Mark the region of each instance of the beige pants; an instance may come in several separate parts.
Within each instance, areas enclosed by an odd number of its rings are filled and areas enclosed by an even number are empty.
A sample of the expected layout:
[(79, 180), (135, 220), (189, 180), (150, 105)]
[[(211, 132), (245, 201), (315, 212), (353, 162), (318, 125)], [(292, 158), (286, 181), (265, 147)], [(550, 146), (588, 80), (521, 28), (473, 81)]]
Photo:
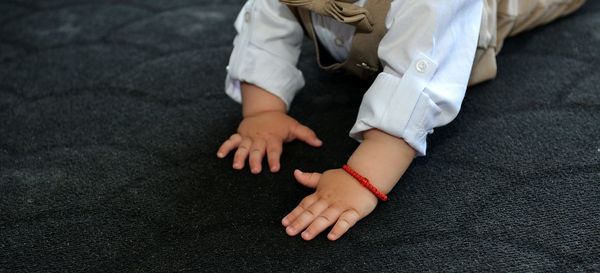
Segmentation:
[(485, 9), (483, 15), (479, 40), (474, 63), (469, 83), (471, 85), (495, 78), (497, 72), (496, 55), (499, 53), (506, 38), (548, 23), (560, 17), (564, 16), (573, 12), (583, 5), (586, 0), (484, 0)]

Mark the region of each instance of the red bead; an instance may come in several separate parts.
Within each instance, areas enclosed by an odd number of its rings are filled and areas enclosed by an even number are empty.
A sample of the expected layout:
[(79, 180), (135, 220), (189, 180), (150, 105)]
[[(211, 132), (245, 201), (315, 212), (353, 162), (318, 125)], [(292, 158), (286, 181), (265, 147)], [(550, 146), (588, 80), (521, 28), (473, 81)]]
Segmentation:
[(373, 185), (372, 185), (368, 179), (362, 176), (355, 171), (346, 164), (341, 167), (346, 171), (346, 172), (352, 176), (360, 183), (366, 188), (372, 192), (377, 198), (383, 201), (387, 201), (388, 198), (387, 195), (381, 192)]

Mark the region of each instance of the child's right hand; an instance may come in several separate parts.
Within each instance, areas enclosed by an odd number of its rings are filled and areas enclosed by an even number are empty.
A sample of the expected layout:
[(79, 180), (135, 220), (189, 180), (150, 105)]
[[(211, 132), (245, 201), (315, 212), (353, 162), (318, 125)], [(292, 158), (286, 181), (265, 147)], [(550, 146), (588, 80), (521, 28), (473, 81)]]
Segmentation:
[(323, 144), (318, 138), (313, 130), (303, 125), (285, 113), (280, 111), (266, 111), (247, 116), (243, 119), (238, 128), (237, 133), (233, 135), (221, 145), (217, 153), (218, 158), (224, 158), (231, 151), (237, 148), (233, 161), (233, 168), (239, 170), (243, 169), (247, 157), (252, 174), (257, 174), (261, 172), (262, 168), (262, 161), (265, 153), (267, 156), (271, 172), (277, 172), (280, 168), (280, 158), (282, 151), (282, 144), (285, 142), (290, 142), (296, 139), (303, 141), (312, 146), (319, 147)]

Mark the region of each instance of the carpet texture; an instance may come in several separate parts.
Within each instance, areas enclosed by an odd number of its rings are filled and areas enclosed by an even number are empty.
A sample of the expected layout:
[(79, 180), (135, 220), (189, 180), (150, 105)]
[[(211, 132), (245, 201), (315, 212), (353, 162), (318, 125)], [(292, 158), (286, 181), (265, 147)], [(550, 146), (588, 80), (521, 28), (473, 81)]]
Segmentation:
[(590, 1), (576, 14), (509, 40), (499, 58), (499, 78), (469, 90), (458, 118), (429, 137), (428, 156), (417, 159), (390, 195), (390, 201), (381, 205), (338, 242), (329, 242), (323, 235), (310, 242), (286, 236), (279, 220), (311, 191), (295, 183), (292, 170), (320, 171), (341, 166), (358, 143), (347, 136), (368, 83), (319, 71), (307, 41), (300, 65), (308, 82), (291, 109), (291, 115), (315, 129), (326, 145), (316, 150), (298, 142), (286, 145), (280, 173), (255, 175), (231, 169), (231, 157), (219, 161), (215, 155), (217, 147), (235, 130), (240, 119), (240, 107), (223, 93), (224, 76), (235, 32), (232, 23), (243, 3), (231, 0), (52, 0), (5, 0), (0, 3), (0, 272), (261, 272), (274, 271), (297, 272), (416, 272), (429, 271), (600, 272), (600, 1)]

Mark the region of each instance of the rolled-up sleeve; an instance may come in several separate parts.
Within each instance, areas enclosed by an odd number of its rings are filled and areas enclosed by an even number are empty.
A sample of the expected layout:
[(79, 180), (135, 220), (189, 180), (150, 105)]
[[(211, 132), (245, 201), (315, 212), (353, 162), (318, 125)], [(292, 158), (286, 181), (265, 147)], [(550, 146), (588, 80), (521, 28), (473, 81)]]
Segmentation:
[(416, 150), (419, 156), (425, 155), (427, 145), (426, 138), (435, 128), (451, 122), (458, 114), (465, 94), (476, 49), (483, 6), (482, 0), (441, 1), (433, 0), (394, 1), (386, 20), (388, 31), (379, 45), (378, 55), (384, 67), (364, 96), (361, 104), (356, 122), (350, 132), (350, 136), (361, 141), (363, 131), (376, 128), (404, 140)]
[(241, 10), (234, 24), (237, 34), (234, 40), (234, 47), (227, 68), (227, 75), (225, 85), (225, 92), (236, 101), (241, 102), (240, 82), (247, 82), (258, 86), (268, 91), (282, 99), (288, 108), (297, 92), (304, 86), (304, 79), (301, 71), (296, 68), (300, 52), (303, 35), (303, 30), (289, 9), (278, 1), (264, 0), (248, 0)]

